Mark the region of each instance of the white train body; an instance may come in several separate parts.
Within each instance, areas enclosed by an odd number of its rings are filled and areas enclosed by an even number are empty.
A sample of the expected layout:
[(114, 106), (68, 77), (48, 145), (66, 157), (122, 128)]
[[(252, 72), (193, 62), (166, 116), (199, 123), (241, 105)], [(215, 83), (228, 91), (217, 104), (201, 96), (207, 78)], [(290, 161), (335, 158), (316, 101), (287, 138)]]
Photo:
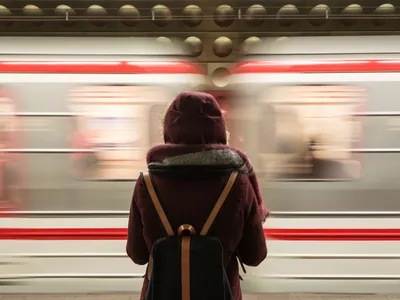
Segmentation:
[[(183, 50), (175, 44), (161, 44), (152, 39), (140, 38), (0, 38), (0, 84), (1, 88), (0, 115), (12, 123), (6, 130), (12, 137), (4, 152), (19, 155), (11, 158), (18, 165), (17, 172), (19, 180), (13, 183), (19, 197), (0, 199), (0, 283), (2, 292), (59, 292), (139, 289), (143, 269), (130, 263), (125, 254), (126, 221), (135, 178), (138, 172), (144, 169), (147, 149), (162, 141), (161, 118), (168, 104), (181, 91), (203, 89), (207, 78), (201, 68), (188, 60)], [(98, 162), (96, 169), (86, 173), (76, 169), (77, 160), (85, 153), (96, 153)], [(84, 143), (81, 138), (88, 131)]]
[[(398, 134), (400, 111), (400, 103), (397, 99), (400, 92), (400, 39), (392, 37), (355, 37), (293, 38), (277, 41), (268, 41), (238, 65), (230, 79), (237, 96), (230, 104), (226, 115), (231, 134), (232, 145), (240, 147), (250, 155), (259, 175), (264, 197), (271, 214), (264, 228), (269, 252), (267, 260), (258, 268), (249, 268), (243, 284), (244, 292), (276, 292), (285, 291), (374, 293), (381, 292), (399, 292), (400, 242), (400, 201), (398, 155), (400, 148)], [(124, 253), (129, 202), (134, 184), (131, 180), (110, 178), (73, 179), (67, 160), (72, 147), (53, 140), (61, 134), (42, 129), (25, 135), (23, 141), (29, 137), (29, 145), (21, 148), (27, 168), (27, 199), (22, 206), (24, 213), (0, 219), (0, 262), (2, 269), (0, 283), (4, 292), (139, 291), (145, 268), (133, 265)], [(161, 102), (170, 101), (173, 94), (183, 89), (202, 85), (203, 74), (107, 74), (64, 73), (2, 73), (0, 64), (0, 85), (10, 83), (14, 90), (18, 87), (28, 103), (17, 111), (22, 119), (38, 116), (63, 132), (61, 141), (65, 141), (66, 126), (53, 120), (76, 114), (67, 109), (68, 83), (150, 85), (155, 82), (160, 85), (175, 88)], [(311, 101), (317, 107), (311, 111), (323, 114), (319, 102), (326, 106), (344, 103), (346, 108), (334, 111), (351, 126), (335, 123), (322, 135), (335, 137), (326, 140), (332, 143), (340, 142), (329, 148), (329, 156), (346, 163), (343, 176), (325, 174), (317, 178), (307, 171), (302, 171), (303, 165), (297, 163), (283, 171), (289, 157), (298, 157), (297, 149), (302, 148), (305, 136), (314, 136), (325, 125), (308, 127), (277, 162), (274, 151), (283, 145), (281, 135), (271, 134), (270, 129), (280, 127), (270, 123), (274, 116), (267, 108), (272, 105), (274, 113), (286, 105), (302, 105)], [(144, 159), (145, 150), (161, 138), (142, 135), (137, 158)], [(106, 56), (105, 50), (98, 56), (105, 60), (130, 61), (128, 53)], [(148, 124), (148, 131), (155, 136), (154, 119), (145, 117), (141, 124)], [(30, 96), (39, 95), (44, 87), (42, 104), (31, 104)], [(38, 60), (36, 53), (24, 53), (17, 59)], [(63, 61), (72, 58), (76, 54), (61, 52), (56, 60)], [(84, 54), (96, 53), (102, 48), (93, 43)], [(337, 127), (346, 132), (347, 140), (340, 139)], [(160, 98), (142, 98), (144, 102), (157, 102)], [(292, 137), (296, 128), (285, 133)], [(146, 166), (138, 164), (133, 172)], [(39, 52), (50, 51), (44, 45)], [(310, 110), (301, 110), (304, 118)], [(56, 97), (61, 90), (66, 96)], [(9, 54), (16, 49), (3, 50)], [(0, 61), (16, 58), (8, 56)], [(89, 59), (100, 60), (95, 55)], [(320, 95), (329, 92), (330, 97)]]
[(251, 286), (250, 290), (266, 291), (354, 292), (358, 293), (399, 292), (397, 268), (400, 260), (400, 201), (398, 157), (400, 151), (398, 124), (400, 109), (398, 98), (400, 91), (400, 37), (372, 37), (297, 37), (265, 40), (238, 64), (230, 79), (230, 84), (235, 87), (236, 98), (226, 116), (232, 127), (232, 135), (240, 134), (242, 139), (234, 139), (251, 157), (259, 174), (265, 200), (272, 214), (266, 225), (267, 243), (269, 247), (269, 258), (261, 267), (251, 271), (255, 277), (245, 283)]

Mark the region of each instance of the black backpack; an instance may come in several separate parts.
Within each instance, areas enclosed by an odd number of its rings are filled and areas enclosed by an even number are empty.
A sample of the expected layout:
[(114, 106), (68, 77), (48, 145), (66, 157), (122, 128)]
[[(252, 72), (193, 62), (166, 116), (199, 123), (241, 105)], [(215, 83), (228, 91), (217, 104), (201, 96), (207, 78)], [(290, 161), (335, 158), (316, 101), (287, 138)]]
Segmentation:
[(147, 277), (149, 281), (148, 289), (144, 300), (234, 300), (224, 265), (222, 245), (218, 238), (206, 236), (220, 209), (229, 195), (238, 175), (238, 171), (233, 171), (230, 176), (221, 194), (198, 236), (194, 227), (188, 224), (184, 224), (179, 227), (176, 235), (172, 228), (162, 207), (153, 185), (151, 177), (149, 173), (142, 174), (148, 192), (165, 230), (168, 236), (157, 240), (154, 244), (151, 253), (147, 271)]

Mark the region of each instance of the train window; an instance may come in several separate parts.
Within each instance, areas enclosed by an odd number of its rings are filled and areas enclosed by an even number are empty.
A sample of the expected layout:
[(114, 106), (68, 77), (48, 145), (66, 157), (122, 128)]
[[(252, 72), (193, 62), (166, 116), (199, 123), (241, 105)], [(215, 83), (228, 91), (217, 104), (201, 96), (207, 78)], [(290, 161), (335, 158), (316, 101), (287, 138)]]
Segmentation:
[(233, 120), (232, 115), (233, 111), (233, 107), (231, 110), (229, 103), (229, 95), (226, 93), (222, 93), (218, 94), (214, 93), (211, 93), (215, 98), (220, 106), (223, 115), (225, 120), (225, 123), (227, 131), (227, 140), (229, 144), (235, 147), (239, 148), (242, 146), (240, 142), (240, 133), (238, 129), (243, 127), (239, 123), (241, 122), (239, 121)]
[(164, 142), (163, 137), (163, 126), (162, 122), (165, 114), (168, 107), (166, 104), (155, 104), (151, 107), (150, 112), (150, 120), (149, 124), (150, 128), (150, 147), (152, 147), (158, 144), (160, 144)]
[(17, 153), (12, 151), (7, 151), (10, 149), (17, 149), (22, 147), (19, 143), (20, 123), (16, 114), (16, 109), (15, 102), (4, 92), (6, 91), (0, 89), (0, 212), (6, 210), (21, 209), (20, 204), (22, 200), (22, 184), (23, 180), (22, 176), (21, 153)]
[(251, 122), (251, 111), (249, 114), (249, 107), (248, 103), (236, 102), (235, 95), (225, 92), (220, 92), (218, 93), (212, 93), (215, 98), (221, 107), (222, 113), (224, 117), (227, 130), (227, 138), (229, 145), (240, 149), (243, 151), (248, 151), (248, 143), (251, 139), (247, 136), (252, 133), (251, 128), (249, 130), (249, 125)]
[(73, 150), (72, 157), (72, 167), (75, 175), (81, 178), (96, 180), (132, 180), (137, 178), (140, 171), (146, 168), (145, 161), (146, 151), (152, 141), (151, 136), (151, 129), (148, 125), (151, 120), (152, 100), (148, 97), (154, 97), (154, 91), (149, 87), (117, 85), (119, 86), (87, 86), (77, 88), (70, 92), (69, 99), (74, 116), (71, 119), (71, 141)]
[(344, 180), (357, 178), (360, 174), (360, 162), (358, 154), (352, 149), (360, 147), (361, 137), (361, 119), (356, 113), (362, 108), (366, 98), (366, 92), (358, 87), (326, 85), (303, 85), (301, 86), (278, 86), (268, 88), (260, 100), (262, 104), (260, 123), (259, 154), (263, 172), (271, 179), (280, 180)]

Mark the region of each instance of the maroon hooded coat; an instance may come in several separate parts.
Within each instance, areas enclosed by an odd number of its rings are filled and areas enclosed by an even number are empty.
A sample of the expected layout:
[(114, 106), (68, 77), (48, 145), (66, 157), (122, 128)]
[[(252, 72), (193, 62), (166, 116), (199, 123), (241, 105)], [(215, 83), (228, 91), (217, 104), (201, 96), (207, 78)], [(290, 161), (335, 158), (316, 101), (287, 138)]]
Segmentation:
[[(166, 114), (164, 122), (164, 145), (157, 146), (148, 151), (147, 160), (150, 169), (164, 170), (171, 172), (178, 167), (189, 170), (184, 177), (164, 176), (153, 173), (153, 178), (160, 200), (172, 227), (176, 229), (183, 224), (192, 224), (196, 230), (200, 230), (211, 211), (223, 188), (232, 169), (241, 171), (229, 197), (222, 207), (208, 234), (219, 238), (224, 248), (224, 258), (233, 295), (236, 300), (242, 300), (238, 264), (235, 254), (239, 255), (243, 263), (250, 266), (257, 266), (266, 258), (267, 250), (262, 225), (268, 214), (261, 196), (256, 177), (250, 162), (243, 153), (227, 145), (225, 123), (219, 105), (211, 95), (200, 93), (181, 93), (171, 104)], [(143, 182), (140, 176), (135, 186), (130, 212), (128, 229), (127, 254), (136, 264), (143, 265), (148, 263), (152, 246), (156, 240), (165, 236), (165, 232)], [(215, 167), (226, 168), (225, 172), (212, 172), (204, 176), (198, 175), (202, 172), (196, 172), (196, 168), (206, 168), (210, 170)], [(145, 278), (142, 290), (142, 298), (147, 290), (148, 282)]]

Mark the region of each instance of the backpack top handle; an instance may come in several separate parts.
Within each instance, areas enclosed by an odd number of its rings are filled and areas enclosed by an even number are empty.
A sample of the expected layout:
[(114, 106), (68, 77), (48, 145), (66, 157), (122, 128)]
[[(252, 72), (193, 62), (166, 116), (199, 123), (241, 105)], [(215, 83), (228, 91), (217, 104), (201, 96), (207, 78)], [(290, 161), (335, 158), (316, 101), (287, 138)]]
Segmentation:
[(196, 235), (196, 231), (194, 227), (192, 225), (188, 224), (182, 224), (178, 229), (178, 233), (177, 231), (178, 236), (189, 235)]

